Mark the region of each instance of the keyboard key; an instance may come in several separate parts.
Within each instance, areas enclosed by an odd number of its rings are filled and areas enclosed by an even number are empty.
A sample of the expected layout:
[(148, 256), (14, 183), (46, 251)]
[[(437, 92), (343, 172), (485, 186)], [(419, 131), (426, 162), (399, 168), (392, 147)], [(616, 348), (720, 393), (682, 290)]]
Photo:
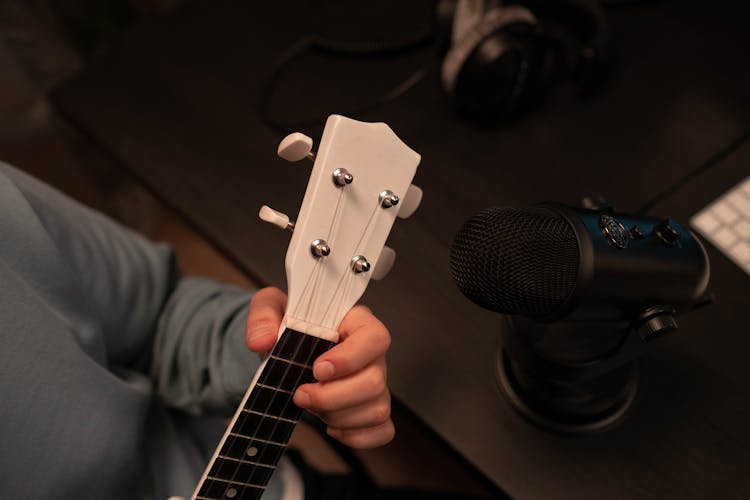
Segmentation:
[(729, 249), (729, 254), (736, 260), (740, 263), (750, 263), (750, 244), (744, 242), (740, 242)]
[(693, 216), (690, 221), (692, 226), (722, 252), (747, 273), (750, 274), (750, 176), (748, 176), (698, 213)]
[(723, 199), (722, 202), (715, 204), (712, 210), (713, 214), (721, 221), (725, 224), (731, 224), (739, 218), (739, 213), (733, 208)]
[(740, 214), (744, 214), (745, 217), (750, 217), (750, 197), (745, 196), (740, 190), (736, 190), (727, 196), (727, 200), (734, 209)]
[(738, 187), (738, 189), (744, 192), (744, 194), (750, 197), (750, 177), (747, 177)]
[(723, 248), (728, 248), (738, 240), (737, 236), (731, 229), (727, 227), (723, 227), (713, 235), (713, 239)]
[(735, 232), (744, 240), (750, 240), (750, 215), (747, 220), (743, 220), (737, 223), (737, 224), (734, 228)]
[(694, 217), (691, 224), (705, 234), (711, 234), (717, 230), (721, 225), (720, 221), (715, 217), (709, 211), (705, 211), (700, 214)]

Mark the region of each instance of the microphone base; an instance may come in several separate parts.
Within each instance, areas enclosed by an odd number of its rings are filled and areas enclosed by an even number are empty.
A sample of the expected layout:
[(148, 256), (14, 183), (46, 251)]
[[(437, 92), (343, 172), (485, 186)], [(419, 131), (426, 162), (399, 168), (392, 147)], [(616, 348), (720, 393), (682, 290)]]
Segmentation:
[(496, 373), (500, 391), (513, 408), (529, 421), (541, 428), (555, 433), (581, 435), (603, 432), (619, 425), (626, 417), (636, 398), (639, 379), (637, 358), (643, 344), (637, 334), (621, 323), (537, 323), (527, 319), (507, 316), (501, 337), (496, 364)]

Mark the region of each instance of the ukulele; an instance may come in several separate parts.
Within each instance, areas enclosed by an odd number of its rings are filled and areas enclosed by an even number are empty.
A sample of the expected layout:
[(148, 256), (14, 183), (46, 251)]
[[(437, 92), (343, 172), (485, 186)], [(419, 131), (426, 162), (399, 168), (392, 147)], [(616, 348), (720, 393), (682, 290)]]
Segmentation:
[(297, 221), (293, 223), (284, 215), (264, 205), (259, 212), (260, 219), (293, 231), (285, 260), (288, 294), (288, 304), (274, 348), (262, 363), (193, 493), (192, 500), (255, 500), (261, 497), (288, 443), (302, 410), (293, 403), (293, 394), (300, 385), (314, 381), (312, 366), (315, 359), (338, 341), (338, 327), (342, 319), (364, 292), (370, 279), (383, 278), (394, 264), (395, 252), (384, 245), (396, 217), (407, 218), (417, 209), (422, 197), (422, 190), (411, 184), (421, 157), (403, 143), (386, 124), (361, 122), (333, 114), (328, 118), (317, 153), (312, 154), (312, 139), (299, 133), (290, 134), (279, 144), (278, 155), (290, 161), (315, 160)]

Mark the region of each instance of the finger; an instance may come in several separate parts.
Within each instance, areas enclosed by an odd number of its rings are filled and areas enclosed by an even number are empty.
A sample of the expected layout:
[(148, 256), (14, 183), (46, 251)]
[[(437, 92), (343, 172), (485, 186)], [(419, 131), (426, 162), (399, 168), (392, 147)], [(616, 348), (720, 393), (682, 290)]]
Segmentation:
[(249, 349), (255, 352), (265, 352), (270, 350), (275, 343), (282, 318), (286, 307), (287, 297), (280, 289), (269, 287), (256, 292), (251, 301), (246, 327), (246, 341)]
[(316, 360), (313, 366), (313, 373), (318, 381), (326, 381), (347, 376), (355, 373), (385, 354), (391, 342), (390, 335), (386, 327), (365, 306), (356, 306), (345, 317), (340, 326), (341, 342), (320, 356)]
[(391, 441), (395, 435), (395, 429), (392, 420), (388, 419), (385, 423), (372, 427), (356, 429), (341, 429), (333, 427), (328, 427), (327, 432), (329, 435), (341, 442), (353, 448), (361, 449), (372, 448), (384, 445)]
[(326, 412), (319, 412), (318, 417), (330, 427), (342, 429), (353, 429), (378, 426), (389, 420), (391, 411), (391, 399), (389, 391), (385, 391), (382, 395), (363, 404), (341, 410)]
[(328, 382), (324, 382), (301, 385), (294, 394), (294, 401), (298, 406), (316, 411), (335, 411), (360, 405), (381, 396), (383, 392), (387, 391), (385, 361), (382, 357), (381, 359), (353, 375)]

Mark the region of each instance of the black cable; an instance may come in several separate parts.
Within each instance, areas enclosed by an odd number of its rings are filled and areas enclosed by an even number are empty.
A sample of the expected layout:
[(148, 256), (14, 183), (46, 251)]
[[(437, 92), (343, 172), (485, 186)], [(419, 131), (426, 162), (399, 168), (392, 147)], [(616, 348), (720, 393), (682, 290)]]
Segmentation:
[[(397, 56), (432, 44), (434, 37), (432, 30), (426, 30), (408, 39), (392, 43), (382, 42), (345, 42), (314, 36), (302, 38), (285, 50), (276, 62), (272, 71), (261, 92), (260, 110), (262, 120), (270, 127), (284, 134), (299, 130), (305, 130), (320, 124), (326, 119), (327, 115), (299, 121), (285, 122), (274, 118), (271, 108), (271, 102), (276, 84), (294, 59), (308, 52), (315, 52), (349, 58), (381, 58)], [(432, 63), (431, 58), (428, 63), (424, 64), (391, 90), (370, 102), (345, 113), (350, 116), (355, 116), (387, 104), (406, 93), (423, 79)]]

